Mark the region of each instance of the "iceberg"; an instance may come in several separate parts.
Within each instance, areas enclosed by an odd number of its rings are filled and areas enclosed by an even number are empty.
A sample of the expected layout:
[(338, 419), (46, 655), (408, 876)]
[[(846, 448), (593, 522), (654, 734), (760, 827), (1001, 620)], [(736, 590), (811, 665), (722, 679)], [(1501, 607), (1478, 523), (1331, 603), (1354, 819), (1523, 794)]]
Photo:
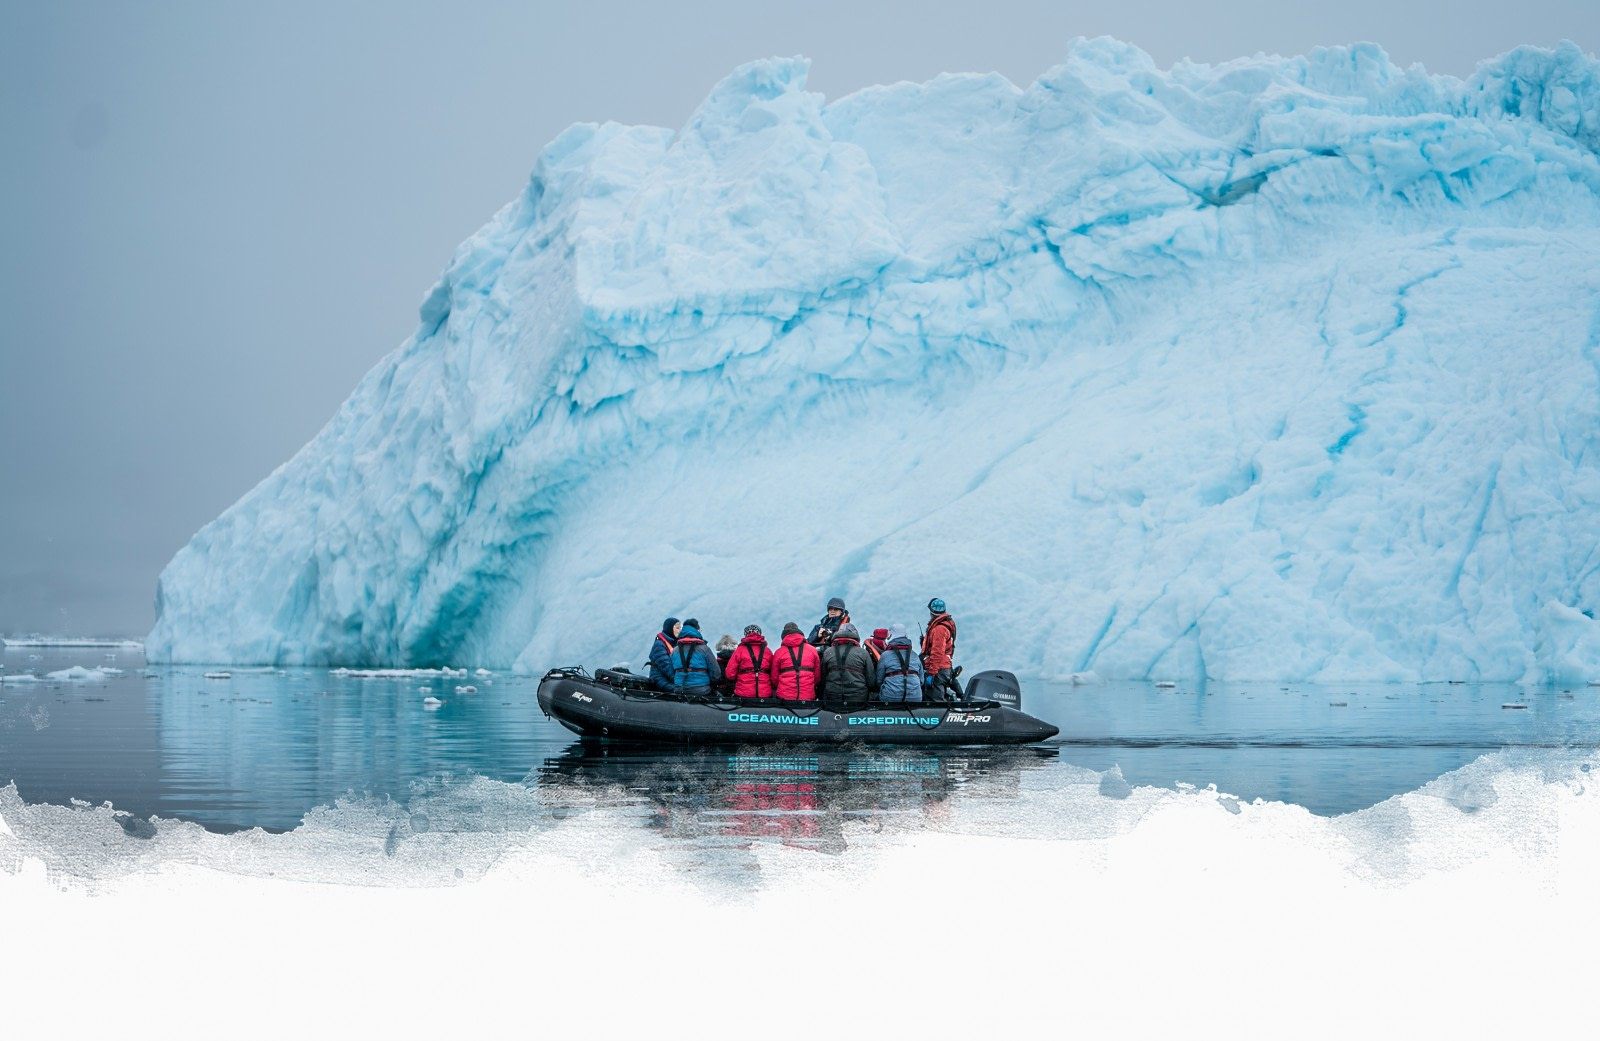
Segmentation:
[(722, 80), (682, 129), (581, 123), (546, 145), (524, 191), (459, 248), (421, 305), (418, 331), (370, 372), (320, 434), (183, 547), (159, 577), (151, 661), (420, 668), (467, 661), (522, 672), (641, 653), (664, 615), (697, 615), (709, 635), (809, 619), (841, 595), (859, 625), (917, 624), (930, 597), (943, 597), (961, 625), (957, 661), (1050, 677), (1577, 683), (1600, 669), (1600, 63), (1573, 45), (1522, 48), (1482, 63), (1468, 80), (1396, 67), (1376, 44), (1160, 69), (1136, 46), (1105, 38), (1073, 41), (1063, 62), (1024, 88), (991, 74), (873, 87), (831, 102), (807, 90), (804, 59), (757, 60)]

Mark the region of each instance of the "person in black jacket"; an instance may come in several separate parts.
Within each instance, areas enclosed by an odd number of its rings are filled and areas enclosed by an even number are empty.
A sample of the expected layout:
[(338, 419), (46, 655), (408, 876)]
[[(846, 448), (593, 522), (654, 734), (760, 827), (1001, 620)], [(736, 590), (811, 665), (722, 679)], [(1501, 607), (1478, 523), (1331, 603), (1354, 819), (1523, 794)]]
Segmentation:
[(806, 641), (816, 647), (824, 647), (831, 641), (840, 626), (850, 622), (850, 618), (842, 599), (835, 597), (828, 601), (825, 615), (813, 628)]
[(722, 677), (715, 686), (716, 693), (720, 696), (729, 697), (733, 696), (733, 680), (728, 675), (728, 664), (733, 652), (738, 647), (738, 642), (730, 634), (724, 634), (716, 644), (716, 654)]
[(861, 643), (858, 632), (852, 624), (844, 623), (834, 633), (828, 646), (821, 651), (823, 698), (831, 704), (852, 705), (869, 703), (876, 688), (876, 663)]

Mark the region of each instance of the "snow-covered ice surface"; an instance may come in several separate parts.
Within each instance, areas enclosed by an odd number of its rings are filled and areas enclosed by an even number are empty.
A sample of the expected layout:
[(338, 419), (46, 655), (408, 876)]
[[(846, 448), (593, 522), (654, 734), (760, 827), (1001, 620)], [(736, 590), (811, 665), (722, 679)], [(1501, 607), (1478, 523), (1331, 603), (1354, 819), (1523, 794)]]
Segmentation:
[[(318, 1036), (466, 1032), (511, 1018), (598, 1036), (722, 1037), (759, 1027), (763, 1037), (813, 1037), (819, 1014), (859, 1032), (961, 1037), (1068, 1027), (1154, 1037), (1248, 1025), (1247, 1036), (1345, 1037), (1367, 1032), (1376, 1017), (1408, 1034), (1514, 1035), (1536, 1022), (1569, 1023), (1587, 1011), (1600, 906), (1592, 892), (1600, 870), (1600, 762), (1592, 750), (1496, 753), (1372, 808), (1333, 819), (1213, 790), (1137, 788), (1085, 770), (1056, 787), (1016, 791), (1011, 813), (968, 813), (982, 801), (951, 800), (947, 815), (897, 827), (894, 817), (848, 822), (849, 851), (836, 855), (775, 843), (751, 843), (737, 871), (708, 871), (671, 832), (578, 802), (561, 818), (539, 813), (525, 788), (474, 778), (399, 803), (351, 796), (286, 834), (213, 834), (193, 824), (132, 817), (107, 807), (31, 805), (0, 787), (0, 895), (9, 934), (27, 941), (8, 961), (8, 1026), (19, 1036), (76, 1036), (103, 1027), (105, 1007), (162, 1018), (165, 1036), (282, 1036), (282, 1016), (238, 1017), (242, 996), (279, 991), (317, 1012)], [(776, 966), (747, 980), (727, 960), (738, 943), (766, 951)], [(186, 988), (181, 1017), (150, 1002), (176, 979)], [(887, 975), (850, 958), (916, 967)], [(1485, 965), (1486, 951), (1534, 952)], [(96, 1001), (68, 1000), (92, 980)]]
[(839, 594), (859, 624), (916, 623), (937, 594), (960, 620), (962, 660), (1030, 675), (1190, 679), (1589, 681), (1600, 671), (1600, 64), (1574, 47), (1521, 49), (1483, 63), (1467, 81), (1395, 67), (1375, 45), (1161, 70), (1135, 47), (1102, 38), (1073, 43), (1064, 62), (1023, 88), (992, 74), (871, 88), (830, 103), (805, 89), (806, 61), (756, 61), (724, 79), (682, 129), (577, 124), (544, 148), (526, 190), (461, 247), (423, 303), (418, 333), (373, 369), (321, 434), (180, 550), (162, 575), (147, 655), (158, 661), (406, 666), (469, 662), (528, 671), (637, 654), (666, 614), (697, 615), (716, 633), (810, 618)]

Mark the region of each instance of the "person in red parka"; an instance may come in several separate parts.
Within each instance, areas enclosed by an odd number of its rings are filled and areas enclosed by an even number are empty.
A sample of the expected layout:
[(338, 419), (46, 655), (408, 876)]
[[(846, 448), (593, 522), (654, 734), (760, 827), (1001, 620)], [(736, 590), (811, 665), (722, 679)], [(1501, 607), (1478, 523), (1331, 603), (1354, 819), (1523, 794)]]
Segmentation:
[(921, 655), (926, 679), (925, 684), (929, 692), (936, 697), (948, 690), (959, 700), (963, 695), (956, 673), (952, 668), (952, 659), (956, 633), (956, 626), (942, 598), (933, 598), (929, 603), (930, 620), (922, 642)]
[(773, 650), (769, 673), (774, 694), (781, 699), (809, 701), (816, 699), (817, 684), (821, 663), (817, 650), (809, 644), (797, 623), (789, 622), (784, 627), (781, 645)]
[(731, 681), (735, 696), (743, 698), (766, 698), (772, 695), (772, 685), (768, 670), (772, 662), (773, 653), (767, 645), (761, 627), (755, 623), (745, 626), (744, 636), (729, 658), (725, 675)]

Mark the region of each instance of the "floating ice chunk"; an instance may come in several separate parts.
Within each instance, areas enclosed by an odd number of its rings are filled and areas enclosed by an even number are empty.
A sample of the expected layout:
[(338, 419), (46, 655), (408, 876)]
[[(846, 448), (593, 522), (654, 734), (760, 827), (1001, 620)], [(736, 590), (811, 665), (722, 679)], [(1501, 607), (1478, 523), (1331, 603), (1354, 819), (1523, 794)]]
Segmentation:
[(1068, 681), (1074, 685), (1096, 685), (1101, 684), (1105, 681), (1095, 672), (1090, 670), (1082, 672), (1073, 672), (1069, 674)]
[(475, 675), (481, 678), (486, 678), (492, 676), (493, 674), (489, 669), (479, 668), (475, 671)]
[(455, 687), (455, 693), (460, 694), (473, 694), (478, 692), (476, 686), (467, 685)]
[(80, 666), (74, 666), (68, 669), (47, 673), (44, 679), (62, 682), (102, 682), (108, 678), (106, 673), (98, 669), (90, 669)]
[(1502, 703), (1501, 708), (1509, 710), (1524, 710), (1528, 708), (1527, 703), (1514, 702), (1509, 703)]
[(38, 637), (26, 637), (22, 638), (0, 638), (0, 645), (7, 647), (76, 648), (97, 648), (110, 647), (122, 649), (143, 649), (143, 643), (135, 640), (110, 640), (68, 637), (64, 638)]
[(429, 694), (433, 693), (433, 688), (430, 686), (420, 686), (417, 692), (424, 694)]
[(1167, 689), (1175, 688), (1178, 685), (1173, 681), (1159, 681), (1155, 683), (1156, 688)]
[(441, 700), (435, 697), (430, 697), (423, 698), (423, 704), (425, 708), (436, 708), (444, 703)]
[(467, 675), (466, 669), (454, 670), (448, 668), (430, 669), (426, 668), (418, 669), (390, 668), (354, 669), (341, 667), (330, 670), (330, 674), (335, 676), (366, 679), (430, 677), (463, 677)]
[(204, 678), (218, 680), (228, 680), (232, 678), (231, 673), (226, 671), (220, 671), (218, 672), (208, 672), (204, 674)]

